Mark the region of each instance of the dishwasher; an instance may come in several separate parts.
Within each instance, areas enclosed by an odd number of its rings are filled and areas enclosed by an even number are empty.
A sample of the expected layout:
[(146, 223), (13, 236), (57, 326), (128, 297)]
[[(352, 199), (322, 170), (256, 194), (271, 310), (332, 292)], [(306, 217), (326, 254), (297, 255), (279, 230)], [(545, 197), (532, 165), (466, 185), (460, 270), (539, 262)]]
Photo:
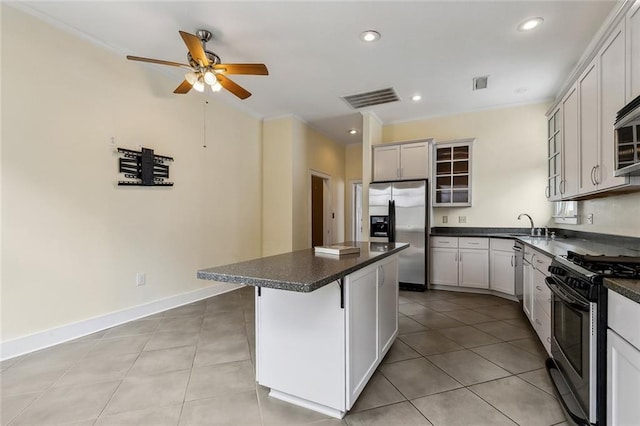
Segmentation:
[(514, 256), (515, 292), (516, 297), (522, 302), (523, 296), (523, 286), (524, 264), (526, 260), (524, 254), (524, 244), (519, 241), (515, 241), (513, 248), (514, 252)]

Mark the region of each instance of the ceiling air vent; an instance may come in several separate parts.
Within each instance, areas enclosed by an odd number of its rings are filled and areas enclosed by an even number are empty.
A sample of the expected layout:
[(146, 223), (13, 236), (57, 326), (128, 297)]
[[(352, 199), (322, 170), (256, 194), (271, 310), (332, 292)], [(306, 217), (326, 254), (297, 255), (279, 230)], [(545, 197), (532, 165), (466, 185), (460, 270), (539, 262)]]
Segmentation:
[(357, 109), (377, 105), (398, 101), (400, 100), (398, 96), (393, 88), (387, 88), (374, 91), (363, 93), (345, 96), (343, 98), (352, 108)]
[(486, 89), (488, 85), (488, 76), (484, 76), (480, 77), (474, 77), (473, 80), (473, 91), (477, 90)]

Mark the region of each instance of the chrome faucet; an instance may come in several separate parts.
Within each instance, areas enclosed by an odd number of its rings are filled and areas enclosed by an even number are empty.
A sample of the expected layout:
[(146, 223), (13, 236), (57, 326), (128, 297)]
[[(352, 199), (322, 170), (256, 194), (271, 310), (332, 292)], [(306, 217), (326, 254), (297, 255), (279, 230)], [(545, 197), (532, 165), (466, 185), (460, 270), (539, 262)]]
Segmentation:
[(535, 228), (534, 223), (530, 215), (529, 215), (525, 213), (521, 213), (518, 217), (517, 219), (519, 220), (523, 217), (521, 216), (525, 216), (529, 219), (531, 226), (531, 236), (535, 236)]

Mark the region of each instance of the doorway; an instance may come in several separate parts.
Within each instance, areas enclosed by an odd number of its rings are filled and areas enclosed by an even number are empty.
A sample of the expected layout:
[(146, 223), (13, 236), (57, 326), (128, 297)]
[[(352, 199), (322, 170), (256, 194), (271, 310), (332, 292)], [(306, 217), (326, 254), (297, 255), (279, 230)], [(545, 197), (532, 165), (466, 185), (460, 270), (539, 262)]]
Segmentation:
[(311, 170), (310, 193), (311, 227), (311, 247), (313, 247), (331, 244), (331, 200), (329, 188), (330, 177)]

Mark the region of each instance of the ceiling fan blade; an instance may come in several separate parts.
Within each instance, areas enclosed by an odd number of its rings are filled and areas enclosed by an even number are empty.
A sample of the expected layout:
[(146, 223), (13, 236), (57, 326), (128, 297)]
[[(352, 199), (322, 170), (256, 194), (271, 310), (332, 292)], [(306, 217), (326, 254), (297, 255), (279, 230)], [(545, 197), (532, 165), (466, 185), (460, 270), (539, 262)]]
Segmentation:
[(268, 75), (267, 67), (263, 64), (218, 64), (214, 65), (214, 69), (222, 73), (229, 74), (238, 74), (261, 75)]
[(174, 93), (179, 94), (185, 94), (189, 92), (192, 87), (192, 86), (188, 81), (184, 80), (174, 91)]
[(241, 99), (247, 99), (252, 94), (239, 85), (228, 78), (221, 74), (218, 74), (216, 77), (221, 85), (235, 95)]
[(193, 59), (197, 61), (202, 63), (203, 66), (208, 66), (209, 62), (200, 40), (197, 36), (183, 31), (179, 31), (179, 32), (189, 51)]
[(190, 65), (180, 63), (162, 60), (147, 58), (135, 56), (128, 55), (125, 57), (129, 60), (145, 62), (171, 66), (180, 67), (191, 69)]

